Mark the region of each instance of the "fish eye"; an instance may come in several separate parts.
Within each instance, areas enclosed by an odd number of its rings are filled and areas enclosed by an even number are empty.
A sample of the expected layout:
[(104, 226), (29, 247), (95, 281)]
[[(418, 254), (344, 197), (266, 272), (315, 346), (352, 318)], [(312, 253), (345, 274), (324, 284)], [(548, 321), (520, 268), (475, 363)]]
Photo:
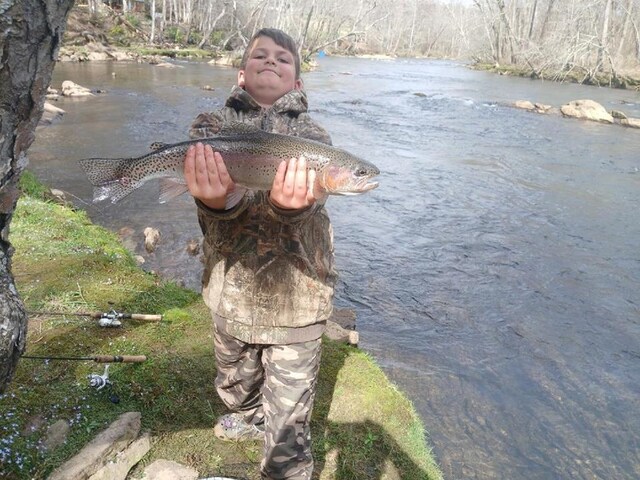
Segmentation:
[(361, 169), (356, 170), (355, 175), (359, 177), (366, 176), (368, 173), (367, 169), (363, 168), (359, 168)]

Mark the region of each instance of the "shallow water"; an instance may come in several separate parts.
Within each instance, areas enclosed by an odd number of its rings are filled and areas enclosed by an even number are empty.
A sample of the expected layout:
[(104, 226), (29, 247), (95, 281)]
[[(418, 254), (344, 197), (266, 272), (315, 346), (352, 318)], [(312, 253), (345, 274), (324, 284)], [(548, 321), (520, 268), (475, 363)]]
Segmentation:
[[(381, 169), (380, 188), (361, 197), (331, 198), (327, 205), (333, 222), (340, 275), (336, 304), (356, 309), (362, 348), (372, 353), (393, 381), (412, 399), (430, 434), (446, 478), (519, 479), (631, 479), (640, 477), (640, 194), (640, 131), (529, 113), (504, 106), (520, 98), (556, 105), (586, 97), (640, 118), (640, 97), (637, 93), (495, 76), (449, 62), (408, 60), (383, 61), (322, 58), (319, 70), (304, 76), (314, 117), (330, 131), (334, 144), (372, 161)], [(148, 267), (197, 289), (201, 268), (199, 260), (185, 253), (186, 241), (200, 236), (192, 200), (185, 196), (165, 205), (157, 205), (157, 185), (149, 184), (118, 205), (88, 205), (92, 190), (74, 161), (81, 158), (129, 156), (144, 153), (152, 141), (182, 141), (195, 114), (220, 107), (236, 77), (233, 70), (185, 61), (175, 70), (135, 64), (58, 64), (54, 76), (54, 87), (65, 79), (108, 92), (91, 99), (63, 99), (57, 104), (68, 112), (60, 122), (40, 131), (30, 152), (31, 168), (46, 181), (75, 195), (96, 222), (115, 230), (130, 228), (127, 245), (143, 254), (141, 230), (150, 225), (160, 229), (163, 237), (156, 253), (146, 256)], [(217, 88), (212, 92), (200, 89), (206, 83)]]

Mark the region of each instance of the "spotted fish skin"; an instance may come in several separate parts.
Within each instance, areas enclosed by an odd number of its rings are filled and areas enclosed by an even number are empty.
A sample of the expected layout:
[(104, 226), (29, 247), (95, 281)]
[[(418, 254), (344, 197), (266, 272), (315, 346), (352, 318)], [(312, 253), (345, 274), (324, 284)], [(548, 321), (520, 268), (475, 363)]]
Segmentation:
[(190, 146), (199, 143), (211, 146), (214, 151), (220, 152), (229, 173), (236, 186), (234, 196), (242, 195), (247, 190), (270, 190), (280, 161), (303, 156), (307, 160), (308, 168), (316, 171), (315, 192), (320, 195), (354, 195), (374, 189), (379, 184), (368, 181), (380, 173), (374, 165), (343, 150), (316, 141), (284, 135), (269, 133), (257, 129), (248, 131), (243, 127), (243, 131), (168, 145), (155, 144), (155, 150), (145, 155), (131, 158), (92, 158), (79, 161), (94, 189), (94, 203), (109, 199), (115, 204), (151, 179), (170, 179), (170, 184), (164, 183), (161, 189), (160, 202), (188, 191), (183, 173), (185, 155)]

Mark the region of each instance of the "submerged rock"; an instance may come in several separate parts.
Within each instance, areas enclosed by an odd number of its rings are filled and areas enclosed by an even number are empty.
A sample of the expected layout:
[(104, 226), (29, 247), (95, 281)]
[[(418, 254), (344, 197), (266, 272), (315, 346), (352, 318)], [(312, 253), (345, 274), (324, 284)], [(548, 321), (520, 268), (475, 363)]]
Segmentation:
[(640, 129), (640, 119), (634, 118), (628, 118), (620, 120), (620, 124), (627, 127)]

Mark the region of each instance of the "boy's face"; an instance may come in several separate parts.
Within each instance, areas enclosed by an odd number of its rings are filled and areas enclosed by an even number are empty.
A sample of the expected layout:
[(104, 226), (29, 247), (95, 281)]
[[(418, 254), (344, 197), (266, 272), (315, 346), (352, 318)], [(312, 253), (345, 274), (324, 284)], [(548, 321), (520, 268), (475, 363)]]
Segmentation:
[(253, 43), (245, 68), (238, 71), (238, 85), (243, 88), (263, 107), (268, 107), (285, 94), (294, 89), (302, 89), (302, 83), (300, 79), (296, 79), (296, 73), (293, 53), (276, 44), (270, 37), (260, 36)]

